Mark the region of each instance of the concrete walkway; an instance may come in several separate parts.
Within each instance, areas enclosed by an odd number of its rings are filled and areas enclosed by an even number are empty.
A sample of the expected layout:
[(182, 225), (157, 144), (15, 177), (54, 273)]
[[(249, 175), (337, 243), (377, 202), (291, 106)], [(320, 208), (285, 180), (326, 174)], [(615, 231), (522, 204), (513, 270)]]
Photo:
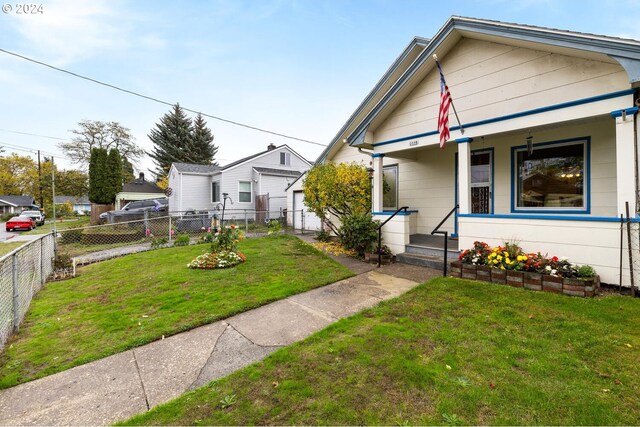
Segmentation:
[(378, 269), (356, 260), (338, 256), (340, 262), (367, 270), (351, 278), (301, 294), (296, 295), (215, 323), (180, 334), (0, 392), (0, 425), (103, 425), (126, 419), (179, 396), (189, 390), (203, 385), (262, 359), (272, 352), (302, 339), (338, 320), (385, 300), (398, 296), (439, 273), (429, 269), (405, 265), (392, 265)]

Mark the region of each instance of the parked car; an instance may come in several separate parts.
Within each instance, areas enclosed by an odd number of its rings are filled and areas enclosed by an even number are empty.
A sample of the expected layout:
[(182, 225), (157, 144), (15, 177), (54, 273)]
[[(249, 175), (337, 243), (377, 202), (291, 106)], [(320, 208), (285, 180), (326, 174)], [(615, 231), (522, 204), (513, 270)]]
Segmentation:
[(100, 220), (105, 221), (108, 219), (117, 219), (135, 220), (143, 217), (144, 212), (167, 212), (168, 208), (168, 199), (164, 198), (153, 199), (137, 201), (133, 201), (126, 204), (122, 209), (104, 212), (99, 215)]
[(20, 216), (26, 216), (30, 217), (34, 219), (37, 226), (39, 226), (44, 225), (45, 221), (45, 217), (44, 216), (40, 210), (29, 210), (21, 212)]
[(31, 217), (27, 216), (17, 216), (10, 219), (6, 223), (6, 228), (5, 226), (7, 232), (21, 229), (26, 230), (32, 230), (36, 228), (35, 220)]

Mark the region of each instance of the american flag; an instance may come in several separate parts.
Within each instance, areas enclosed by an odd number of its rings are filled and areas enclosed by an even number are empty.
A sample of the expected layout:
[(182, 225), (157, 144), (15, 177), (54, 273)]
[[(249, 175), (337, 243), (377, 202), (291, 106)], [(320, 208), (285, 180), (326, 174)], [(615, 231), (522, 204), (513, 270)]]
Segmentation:
[(436, 60), (436, 64), (440, 75), (440, 103), (438, 117), (438, 129), (440, 136), (440, 147), (443, 148), (446, 142), (450, 137), (448, 117), (449, 113), (449, 108), (451, 104), (451, 97), (448, 86), (446, 84), (445, 79), (440, 65)]

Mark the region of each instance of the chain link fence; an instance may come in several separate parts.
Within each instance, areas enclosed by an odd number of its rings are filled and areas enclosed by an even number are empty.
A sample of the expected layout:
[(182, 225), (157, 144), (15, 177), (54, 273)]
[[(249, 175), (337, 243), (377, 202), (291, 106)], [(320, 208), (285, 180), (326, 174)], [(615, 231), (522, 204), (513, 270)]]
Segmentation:
[(29, 242), (6, 255), (0, 258), (0, 351), (11, 335), (17, 331), (30, 305), (32, 299), (42, 287), (47, 278), (53, 271), (54, 265), (55, 240), (54, 235), (50, 233)]
[(58, 250), (59, 254), (73, 264), (72, 269), (76, 266), (104, 260), (126, 254), (171, 246), (181, 246), (199, 242), (208, 242), (220, 227), (234, 226), (244, 231), (246, 237), (256, 237), (265, 235), (274, 230), (294, 234), (309, 232), (317, 229), (305, 229), (304, 222), (308, 212), (300, 211), (287, 212), (283, 209), (276, 211), (265, 211), (228, 209), (224, 211), (215, 210), (209, 211), (161, 212), (141, 212), (111, 216), (104, 219), (105, 224), (87, 227), (62, 230), (57, 233)]

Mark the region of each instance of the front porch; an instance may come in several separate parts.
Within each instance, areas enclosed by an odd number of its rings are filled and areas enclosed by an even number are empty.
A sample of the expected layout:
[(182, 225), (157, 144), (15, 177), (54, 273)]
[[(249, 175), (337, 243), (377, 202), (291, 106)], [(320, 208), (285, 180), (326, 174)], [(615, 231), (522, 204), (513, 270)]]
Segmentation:
[[(402, 263), (432, 268), (443, 271), (445, 264), (444, 254), (445, 252), (445, 241), (444, 236), (425, 234), (415, 234), (410, 236), (410, 243), (405, 246), (405, 252), (396, 255), (396, 260)], [(459, 247), (457, 238), (448, 237), (447, 242), (447, 264), (458, 259)]]

